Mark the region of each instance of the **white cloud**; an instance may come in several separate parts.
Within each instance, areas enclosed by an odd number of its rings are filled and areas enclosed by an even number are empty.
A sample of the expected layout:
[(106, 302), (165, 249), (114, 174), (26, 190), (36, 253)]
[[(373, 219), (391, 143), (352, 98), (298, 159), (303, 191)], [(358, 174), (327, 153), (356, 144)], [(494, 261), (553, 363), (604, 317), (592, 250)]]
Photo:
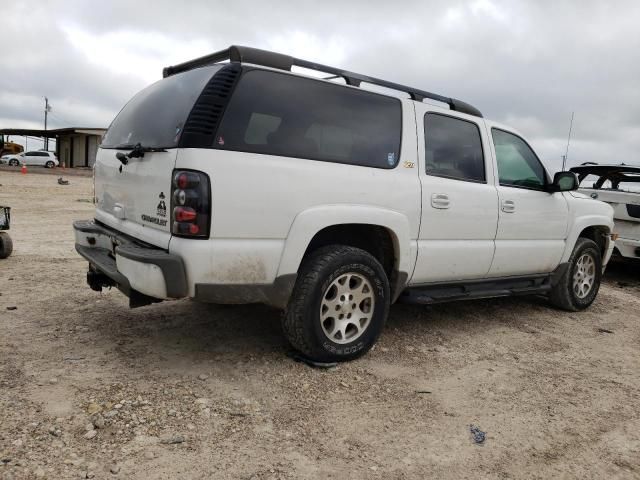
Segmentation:
[(478, 15), (484, 15), (492, 19), (500, 22), (504, 22), (507, 20), (507, 16), (504, 11), (497, 7), (492, 1), (488, 0), (474, 0), (470, 5), (470, 9), (473, 14)]
[(183, 61), (185, 57), (194, 58), (212, 52), (212, 46), (203, 39), (186, 41), (157, 32), (143, 32), (130, 29), (125, 29), (102, 33), (96, 33), (82, 28), (75, 24), (62, 23), (61, 28), (72, 46), (83, 54), (88, 62), (96, 66), (110, 71), (118, 75), (139, 77), (149, 84), (162, 78), (161, 72), (164, 66)]
[(344, 63), (346, 59), (353, 50), (350, 46), (347, 39), (337, 34), (331, 34), (322, 36), (312, 33), (299, 30), (290, 31), (276, 34), (267, 39), (265, 49), (287, 54), (298, 58), (309, 59), (313, 59), (321, 63), (330, 63), (334, 65), (340, 65)]

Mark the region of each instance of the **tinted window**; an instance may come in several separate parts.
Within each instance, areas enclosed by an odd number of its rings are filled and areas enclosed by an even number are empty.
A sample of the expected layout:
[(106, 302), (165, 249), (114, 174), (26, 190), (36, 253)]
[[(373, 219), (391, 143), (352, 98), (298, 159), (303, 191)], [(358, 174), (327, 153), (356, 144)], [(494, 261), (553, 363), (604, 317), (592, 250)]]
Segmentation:
[(244, 137), (244, 143), (252, 145), (266, 145), (269, 135), (277, 131), (281, 123), (282, 119), (276, 116), (253, 112), (251, 115)]
[(40, 152), (27, 152), (23, 155), (28, 156), (38, 156), (38, 153)]
[(153, 84), (139, 93), (128, 102), (113, 121), (104, 138), (101, 147), (106, 148), (129, 148), (139, 143), (146, 147), (169, 148), (177, 146), (182, 128), (195, 102), (207, 83), (221, 66), (212, 66), (190, 70), (186, 72), (171, 76)]
[(492, 134), (495, 148), (500, 184), (508, 186), (515, 186), (534, 189), (544, 189), (546, 182), (546, 174), (544, 168), (531, 148), (519, 137), (501, 130), (493, 129)]
[(426, 174), (456, 179), (485, 182), (485, 170), (483, 153), (479, 128), (475, 123), (443, 115), (429, 113), (425, 115), (424, 122), (426, 148), (425, 152)]
[(373, 93), (280, 73), (257, 70), (246, 72), (236, 88), (216, 136), (215, 147), (226, 149), (386, 168), (393, 168), (397, 163), (400, 151), (401, 127), (401, 106), (399, 100)]

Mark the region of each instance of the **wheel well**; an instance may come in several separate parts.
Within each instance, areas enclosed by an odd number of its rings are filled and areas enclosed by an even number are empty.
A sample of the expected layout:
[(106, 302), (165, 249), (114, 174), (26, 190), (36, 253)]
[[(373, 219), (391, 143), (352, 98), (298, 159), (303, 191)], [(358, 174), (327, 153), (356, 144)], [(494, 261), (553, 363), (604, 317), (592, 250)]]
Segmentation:
[(606, 252), (607, 240), (607, 236), (609, 232), (608, 228), (604, 226), (591, 226), (586, 228), (580, 233), (579, 237), (587, 238), (593, 240), (599, 247), (603, 258)]
[(359, 248), (366, 251), (376, 258), (382, 265), (390, 282), (394, 280), (395, 276), (397, 260), (396, 250), (394, 244), (394, 236), (387, 228), (376, 225), (366, 224), (343, 224), (326, 227), (321, 230), (313, 237), (306, 250), (303, 258), (305, 258), (314, 251), (325, 246), (335, 244), (345, 245)]

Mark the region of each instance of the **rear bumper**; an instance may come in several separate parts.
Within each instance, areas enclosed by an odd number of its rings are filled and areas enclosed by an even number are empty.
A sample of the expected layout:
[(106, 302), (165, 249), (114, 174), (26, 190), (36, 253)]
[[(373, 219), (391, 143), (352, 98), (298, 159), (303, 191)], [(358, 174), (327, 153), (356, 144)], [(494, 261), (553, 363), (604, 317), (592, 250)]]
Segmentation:
[(115, 286), (131, 299), (131, 306), (138, 306), (165, 299), (187, 297), (188, 291), (185, 270), (182, 259), (163, 250), (151, 246), (143, 245), (115, 230), (91, 221), (77, 221), (73, 223), (75, 235), (75, 248), (80, 255), (89, 261), (90, 266), (87, 280), (91, 287), (98, 290), (103, 286)]

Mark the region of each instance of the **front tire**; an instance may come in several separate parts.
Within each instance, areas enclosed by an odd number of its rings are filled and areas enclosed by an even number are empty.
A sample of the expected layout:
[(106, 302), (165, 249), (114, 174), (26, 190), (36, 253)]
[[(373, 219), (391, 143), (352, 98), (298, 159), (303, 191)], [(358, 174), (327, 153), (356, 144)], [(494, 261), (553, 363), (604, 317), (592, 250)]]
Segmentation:
[(577, 311), (585, 309), (591, 305), (595, 299), (599, 290), (602, 276), (602, 260), (599, 246), (592, 240), (580, 237), (577, 241), (572, 254), (568, 262), (568, 267), (558, 282), (553, 288), (549, 296), (550, 302), (557, 307), (569, 311)]
[(388, 315), (390, 300), (389, 282), (381, 263), (367, 252), (358, 248), (339, 245), (333, 245), (319, 249), (304, 260), (282, 322), (284, 333), (292, 347), (311, 360), (320, 362), (345, 361), (354, 359), (364, 354), (372, 347), (382, 331)]
[(18, 161), (14, 159), (13, 159), (9, 161), (9, 165), (12, 166), (18, 166)]

